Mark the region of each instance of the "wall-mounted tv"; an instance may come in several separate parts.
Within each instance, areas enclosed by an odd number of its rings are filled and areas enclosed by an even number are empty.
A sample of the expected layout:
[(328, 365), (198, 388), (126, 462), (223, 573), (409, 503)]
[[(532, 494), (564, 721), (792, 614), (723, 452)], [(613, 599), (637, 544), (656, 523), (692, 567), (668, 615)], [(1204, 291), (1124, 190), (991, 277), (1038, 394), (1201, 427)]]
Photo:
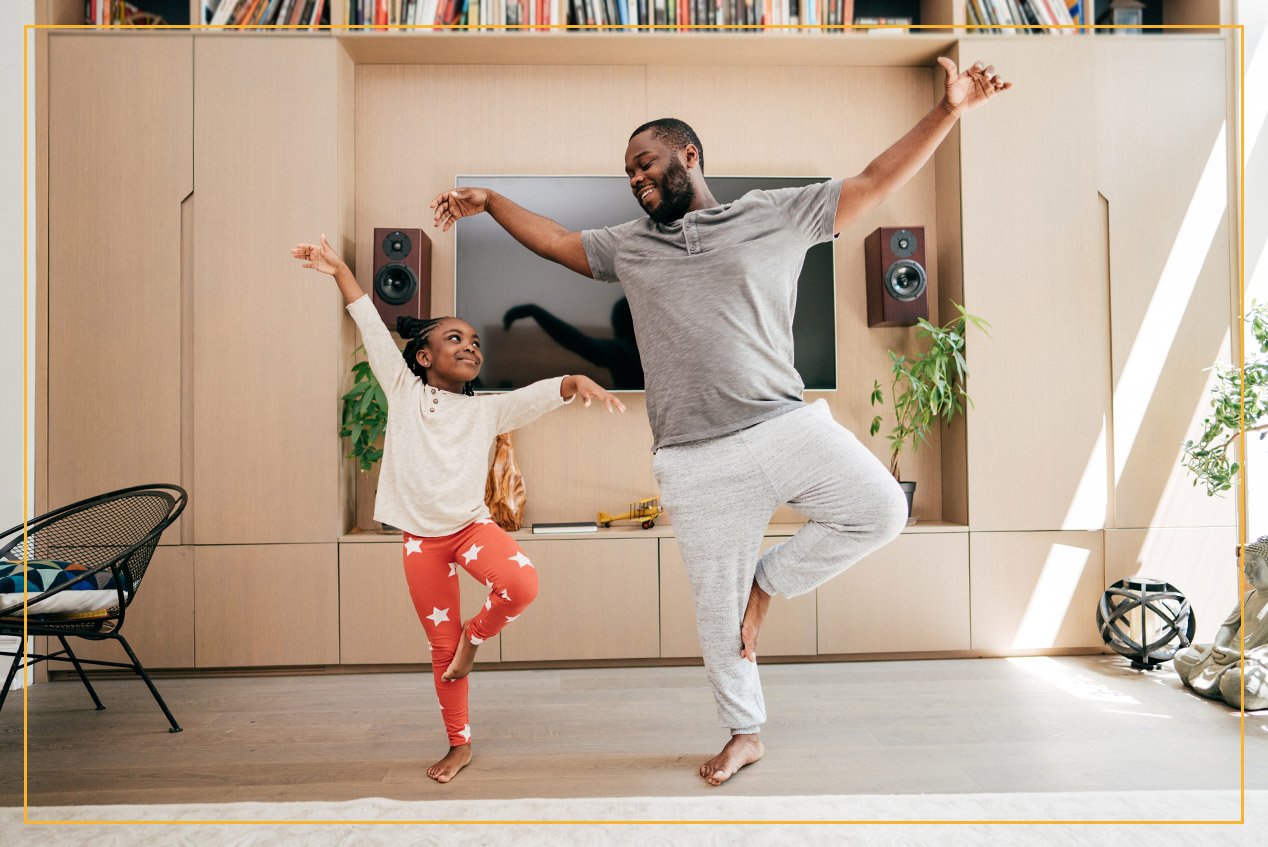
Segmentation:
[[(486, 214), (463, 219), (456, 229), (455, 314), (470, 323), (481, 337), (485, 361), (477, 387), (481, 390), (512, 390), (543, 378), (569, 373), (585, 374), (608, 389), (635, 390), (642, 388), (641, 370), (629, 340), (628, 311), (620, 285), (593, 281), (539, 257), (522, 247)], [(496, 191), (529, 210), (552, 219), (572, 230), (610, 226), (645, 216), (623, 176), (511, 176), (469, 175), (457, 177), (457, 186), (480, 186)], [(794, 365), (808, 390), (833, 390), (837, 387), (833, 250), (830, 242), (809, 249), (800, 275), (794, 322)], [(774, 177), (707, 176), (714, 198), (726, 205), (752, 190), (800, 186), (826, 181), (827, 177)]]

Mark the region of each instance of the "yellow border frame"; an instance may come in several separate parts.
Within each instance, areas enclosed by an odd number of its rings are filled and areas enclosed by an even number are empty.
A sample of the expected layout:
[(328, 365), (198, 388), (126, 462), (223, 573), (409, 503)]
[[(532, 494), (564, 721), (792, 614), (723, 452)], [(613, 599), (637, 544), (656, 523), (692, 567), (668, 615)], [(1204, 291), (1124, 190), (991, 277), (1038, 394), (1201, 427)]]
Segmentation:
[[(28, 810), (28, 705), (26, 675), (27, 616), (24, 609), (23, 622), (23, 823), (34, 825), (276, 825), (280, 824), (311, 825), (353, 824), (358, 825), (654, 825), (768, 825), (791, 824), (828, 825), (1194, 825), (1245, 824), (1245, 724), (1244, 691), (1240, 715), (1240, 819), (1230, 820), (1033, 820), (1029, 819), (949, 820), (559, 820), (53, 820), (30, 819)], [(377, 25), (319, 25), (314, 27), (221, 25), (54, 25), (26, 24), (23, 28), (23, 416), (23, 529), (25, 538), (29, 505), (27, 498), (29, 473), (28, 456), (29, 339), (27, 317), (29, 313), (28, 198), (29, 151), (28, 46), (32, 30), (184, 30), (229, 29), (248, 31), (284, 29), (318, 32), (325, 30), (367, 30), (375, 32), (419, 29), (472, 31), (489, 30), (618, 30), (636, 36), (639, 30), (799, 30), (893, 29), (914, 30), (965, 30), (965, 35), (995, 35), (979, 25), (887, 25), (869, 26), (841, 25), (650, 25), (644, 28), (627, 25), (588, 26), (563, 24), (543, 25), (404, 25), (390, 28)], [(1237, 29), (1240, 78), (1239, 122), (1238, 273), (1240, 318), (1245, 316), (1245, 24), (1155, 25), (1144, 29)], [(1246, 499), (1245, 385), (1243, 380), (1242, 427), (1239, 442), (1243, 459), (1238, 500), (1240, 550), (1245, 547)], [(1095, 30), (1120, 28), (1112, 25), (1076, 24), (1047, 26), (1041, 29)], [(1239, 595), (1244, 617), (1243, 554), (1239, 554)], [(1241, 367), (1245, 367), (1245, 330), (1241, 329)], [(1039, 27), (1009, 25), (989, 29), (1035, 29)], [(1244, 639), (1239, 664), (1244, 673)]]

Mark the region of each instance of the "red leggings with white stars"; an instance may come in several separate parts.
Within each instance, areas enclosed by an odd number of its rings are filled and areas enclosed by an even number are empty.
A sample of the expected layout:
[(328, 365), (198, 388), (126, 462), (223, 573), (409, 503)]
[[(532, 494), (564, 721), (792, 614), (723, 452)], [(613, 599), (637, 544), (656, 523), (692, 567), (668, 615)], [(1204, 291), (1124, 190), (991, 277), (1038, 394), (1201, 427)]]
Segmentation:
[(508, 623), (516, 619), (538, 594), (538, 578), (535, 568), (514, 540), (491, 520), (474, 522), (453, 534), (441, 537), (418, 537), (404, 532), (403, 563), (410, 594), (428, 639), (436, 689), (449, 742), (454, 747), (471, 741), (468, 707), (468, 678), (445, 682), (441, 678), (453, 658), (462, 629), (457, 569), (461, 567), (491, 589), (482, 609), (468, 624), (467, 633), (472, 643), (477, 645), (499, 633)]

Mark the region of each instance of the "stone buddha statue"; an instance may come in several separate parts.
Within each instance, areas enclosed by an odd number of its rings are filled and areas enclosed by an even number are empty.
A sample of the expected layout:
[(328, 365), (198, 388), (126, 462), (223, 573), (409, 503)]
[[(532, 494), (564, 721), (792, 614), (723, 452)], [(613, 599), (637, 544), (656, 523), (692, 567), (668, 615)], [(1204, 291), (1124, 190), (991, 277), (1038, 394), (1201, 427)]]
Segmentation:
[[(1203, 696), (1219, 699), (1236, 708), (1241, 708), (1243, 691), (1246, 710), (1268, 709), (1268, 535), (1244, 547), (1244, 572), (1251, 589), (1245, 594), (1244, 603), (1234, 608), (1217, 632), (1214, 644), (1190, 646), (1177, 652), (1173, 661), (1175, 669), (1185, 684)], [(1243, 638), (1242, 646), (1245, 656), (1245, 671), (1239, 666), (1240, 653), (1238, 638)]]

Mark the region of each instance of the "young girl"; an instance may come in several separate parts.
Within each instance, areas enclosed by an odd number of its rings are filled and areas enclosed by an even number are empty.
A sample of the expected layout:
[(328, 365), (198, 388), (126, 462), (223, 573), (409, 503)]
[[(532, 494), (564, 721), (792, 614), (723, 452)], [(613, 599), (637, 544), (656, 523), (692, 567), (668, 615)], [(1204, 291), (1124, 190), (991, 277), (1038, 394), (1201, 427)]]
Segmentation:
[[(410, 594), (429, 642), (436, 688), (450, 745), (449, 753), (426, 771), (437, 782), (447, 782), (471, 760), (471, 730), (468, 718), (468, 677), (478, 646), (517, 618), (537, 595), (538, 581), (532, 562), (507, 533), (492, 522), (483, 498), (489, 446), (498, 434), (520, 427), (579, 396), (587, 407), (595, 400), (623, 413), (622, 403), (583, 375), (546, 379), (507, 394), (475, 396), (471, 387), (483, 364), (478, 335), (470, 325), (456, 318), (398, 319), (398, 332), (410, 341), (401, 354), (371, 301), (323, 235), (320, 245), (296, 244), (291, 254), (305, 266), (333, 276), (362, 335), (370, 366), (388, 398), (389, 412), (374, 518), (403, 530), (404, 567)], [(460, 566), (491, 589), (482, 611), (463, 625), (460, 619), (457, 570)]]

